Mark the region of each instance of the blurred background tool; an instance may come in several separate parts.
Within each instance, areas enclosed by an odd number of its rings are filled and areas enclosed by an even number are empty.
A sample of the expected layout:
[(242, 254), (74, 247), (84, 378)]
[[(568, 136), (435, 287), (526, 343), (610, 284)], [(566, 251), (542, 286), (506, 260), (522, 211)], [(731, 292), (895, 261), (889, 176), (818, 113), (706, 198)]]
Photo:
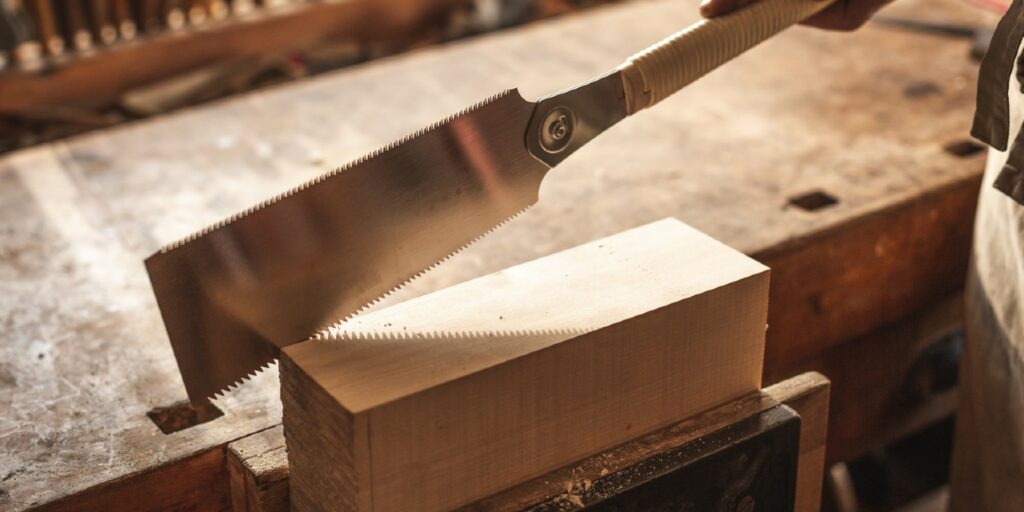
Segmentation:
[(0, 0), (0, 72), (12, 63), (22, 69), (37, 71), (41, 66), (41, 59), (42, 47), (37, 38), (29, 18), (27, 17), (20, 0)]
[(176, 30), (182, 28), (188, 20), (185, 0), (164, 0), (163, 7), (162, 18), (166, 24), (166, 28), (170, 30)]
[(80, 52), (85, 52), (91, 49), (93, 40), (89, 28), (83, 3), (79, 0), (61, 0), (62, 7), (61, 12), (64, 17), (64, 29), (65, 39), (73, 45), (74, 49)]
[(53, 6), (53, 0), (26, 0), (27, 13), (35, 20), (36, 29), (40, 40), (49, 55), (57, 57), (64, 53), (65, 43), (58, 29), (56, 18)]
[(255, 5), (254, 0), (232, 0), (230, 3), (230, 11), (232, 15), (239, 16), (244, 15), (250, 12), (255, 9)]
[(162, 24), (160, 15), (161, 9), (160, 0), (134, 0), (133, 2), (135, 9), (136, 22), (138, 30), (148, 33), (155, 33), (160, 30)]
[(137, 27), (132, 15), (132, 9), (129, 0), (113, 0), (113, 19), (119, 34), (122, 39), (127, 40), (133, 39), (137, 31)]
[(187, 0), (185, 10), (189, 24), (198, 26), (206, 22), (208, 16), (207, 7), (205, 0)]
[(228, 3), (224, 0), (205, 0), (205, 6), (208, 16), (213, 20), (220, 20), (226, 18), (229, 13)]
[(107, 124), (155, 114), (311, 74), (320, 73), (404, 51), (500, 29), (601, 4), (607, 0), (71, 0), (3, 0), (4, 43), (0, 51), (0, 112), (9, 120), (11, 129), (0, 132), (0, 152), (94, 129), (95, 123), (69, 123), (67, 116), (39, 115), (53, 110), (87, 112)]
[(92, 35), (99, 42), (106, 45), (112, 44), (117, 38), (117, 33), (112, 15), (112, 4), (111, 0), (89, 0), (89, 18)]

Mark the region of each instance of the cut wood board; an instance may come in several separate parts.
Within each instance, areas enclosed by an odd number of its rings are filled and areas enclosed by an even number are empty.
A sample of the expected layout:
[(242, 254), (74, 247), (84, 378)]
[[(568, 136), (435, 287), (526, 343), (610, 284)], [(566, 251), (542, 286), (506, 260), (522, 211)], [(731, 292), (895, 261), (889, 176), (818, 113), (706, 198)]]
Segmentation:
[(358, 317), (330, 330), (326, 336), (287, 348), (282, 359), (282, 395), (294, 510), (354, 509), (382, 511), (443, 510), (467, 503), (760, 388), (767, 309), (768, 268), (674, 219), (666, 219)]

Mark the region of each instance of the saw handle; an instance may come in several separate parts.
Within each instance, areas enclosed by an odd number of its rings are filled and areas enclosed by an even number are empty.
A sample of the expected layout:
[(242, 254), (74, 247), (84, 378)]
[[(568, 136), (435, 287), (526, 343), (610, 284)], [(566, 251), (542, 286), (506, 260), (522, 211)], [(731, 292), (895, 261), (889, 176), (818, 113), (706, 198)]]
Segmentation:
[(624, 78), (627, 112), (631, 114), (655, 104), (716, 68), (788, 27), (813, 15), (831, 4), (830, 0), (757, 0), (750, 5), (723, 16), (699, 21), (632, 56), (619, 68)]

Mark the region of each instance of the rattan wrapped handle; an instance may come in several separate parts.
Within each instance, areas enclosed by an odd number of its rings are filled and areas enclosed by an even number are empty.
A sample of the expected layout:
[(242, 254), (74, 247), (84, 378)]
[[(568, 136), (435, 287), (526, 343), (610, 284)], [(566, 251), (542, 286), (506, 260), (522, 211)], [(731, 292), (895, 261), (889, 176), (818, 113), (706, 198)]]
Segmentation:
[(621, 67), (626, 87), (627, 109), (630, 114), (653, 105), (721, 65), (788, 27), (809, 17), (831, 4), (829, 0), (757, 0), (752, 4), (727, 15), (698, 22), (672, 35), (629, 58)]

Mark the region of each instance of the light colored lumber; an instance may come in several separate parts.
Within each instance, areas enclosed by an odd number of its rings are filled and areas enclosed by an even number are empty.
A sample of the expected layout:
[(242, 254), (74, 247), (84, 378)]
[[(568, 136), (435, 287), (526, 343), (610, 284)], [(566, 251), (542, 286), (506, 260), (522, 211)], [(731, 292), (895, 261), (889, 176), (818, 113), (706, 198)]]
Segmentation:
[(807, 372), (771, 386), (764, 390), (766, 394), (795, 410), (801, 416), (800, 449), (798, 464), (794, 512), (816, 512), (820, 510), (820, 506), (825, 459), (829, 410), (830, 382), (826, 377), (816, 372)]
[(295, 510), (329, 510), (338, 507), (378, 511), (442, 510), (470, 502), (760, 388), (768, 283), (768, 268), (676, 220), (666, 219), (358, 317), (331, 330), (326, 337), (286, 348), (282, 366), (282, 396), (291, 475), (292, 503)]
[[(550, 500), (559, 496), (571, 501), (573, 492), (596, 482), (604, 475), (611, 474), (696, 440), (720, 427), (765, 410), (781, 402), (801, 414), (801, 442), (794, 512), (815, 512), (819, 511), (823, 474), (824, 452), (830, 385), (825, 377), (813, 371), (796, 376), (730, 402), (532, 479), (475, 502), (463, 509), (517, 512), (532, 504)], [(280, 425), (229, 444), (229, 463), (244, 458), (245, 464), (236, 466), (247, 473), (236, 473), (231, 465), (233, 504), (236, 511), (286, 512), (290, 509), (286, 493), (283, 497), (275, 490), (288, 485), (288, 468), (283, 430)], [(263, 485), (235, 485), (245, 482), (262, 482)], [(267, 477), (277, 474), (281, 479)]]
[[(698, 442), (706, 436), (779, 405), (779, 402), (764, 392), (748, 393), (737, 399), (687, 418), (671, 425), (540, 476), (458, 509), (459, 512), (522, 512), (539, 503), (557, 502), (567, 505), (570, 510), (578, 509), (589, 489), (603, 478), (621, 473), (634, 472), (637, 476), (636, 485), (642, 485), (653, 476), (649, 467), (639, 470), (653, 459), (691, 443)], [(595, 496), (589, 496), (588, 502)]]

